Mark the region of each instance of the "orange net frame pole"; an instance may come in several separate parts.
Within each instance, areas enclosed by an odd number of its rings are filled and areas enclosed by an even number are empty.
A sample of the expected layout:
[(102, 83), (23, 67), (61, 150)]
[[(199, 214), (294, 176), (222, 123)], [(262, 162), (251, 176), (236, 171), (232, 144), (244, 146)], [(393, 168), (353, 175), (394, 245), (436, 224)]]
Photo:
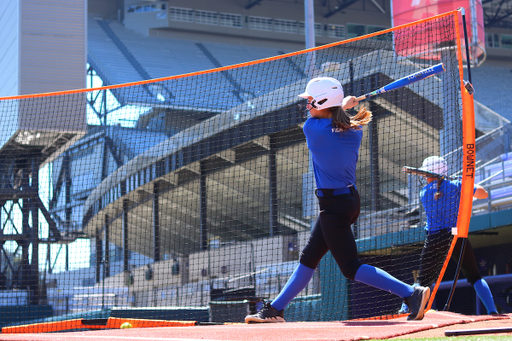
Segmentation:
[(467, 238), (468, 236), (472, 208), (474, 187), (475, 161), (475, 121), (474, 102), (473, 95), (469, 93), (465, 86), (463, 78), (463, 70), (460, 39), (459, 20), (458, 11), (453, 12), (456, 29), (457, 43), (457, 54), (459, 65), (461, 95), (462, 99), (463, 151), (463, 158), (462, 181), (461, 196), (456, 231), (451, 231), (454, 235), (450, 248), (428, 303), (427, 310), (431, 308), (440, 284), (444, 276), (447, 267), (456, 244), (460, 238)]

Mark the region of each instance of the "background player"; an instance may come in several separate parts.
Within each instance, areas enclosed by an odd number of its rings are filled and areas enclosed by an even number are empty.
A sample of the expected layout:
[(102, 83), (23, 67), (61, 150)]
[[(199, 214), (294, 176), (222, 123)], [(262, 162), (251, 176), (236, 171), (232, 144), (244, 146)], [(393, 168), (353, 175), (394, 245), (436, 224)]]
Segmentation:
[(315, 192), (320, 206), (320, 213), (306, 245), (301, 253), (299, 264), (281, 292), (271, 303), (267, 302), (258, 313), (246, 316), (245, 322), (285, 322), (283, 310), (307, 285), (323, 256), (330, 250), (344, 276), (351, 279), (395, 294), (407, 301), (411, 310), (408, 320), (421, 320), (424, 315), (424, 308), (430, 294), (430, 289), (420, 286), (414, 287), (400, 281), (381, 269), (361, 263), (358, 257), (356, 244), (351, 227), (360, 214), (360, 198), (355, 185), (356, 179), (356, 168), (362, 136), (362, 127), (371, 121), (372, 114), (363, 107), (352, 118), (344, 111), (358, 104), (354, 96), (344, 97), (343, 88), (338, 80), (328, 77), (319, 77), (309, 81), (305, 92), (299, 96), (308, 100), (308, 107), (311, 117), (307, 119), (303, 128), (312, 159), (317, 189)]
[[(418, 285), (429, 287), (436, 281), (450, 247), (452, 240), (451, 228), (456, 226), (462, 185), (461, 180), (447, 180), (448, 167), (446, 161), (440, 156), (430, 156), (424, 160), (420, 170), (424, 170), (441, 175), (441, 177), (426, 177), (427, 184), (420, 192), (420, 198), (426, 214), (427, 222), (425, 227), (427, 234), (420, 260), (420, 269), (418, 280)], [(462, 271), (475, 290), (487, 310), (488, 314), (497, 314), (492, 295), (487, 283), (480, 274), (471, 244), (468, 239), (466, 242), (464, 256), (461, 266)], [(479, 185), (475, 185), (474, 197), (478, 199), (485, 199), (488, 195), (487, 191)], [(459, 239), (452, 253), (451, 259), (457, 262), (460, 254), (462, 239)], [(403, 313), (409, 312), (405, 303), (399, 312)]]

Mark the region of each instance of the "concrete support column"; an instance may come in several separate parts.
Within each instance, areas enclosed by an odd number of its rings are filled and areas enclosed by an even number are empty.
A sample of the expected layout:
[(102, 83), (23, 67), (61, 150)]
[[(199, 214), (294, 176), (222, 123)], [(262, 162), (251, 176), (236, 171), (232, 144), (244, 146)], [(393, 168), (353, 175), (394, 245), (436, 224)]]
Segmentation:
[(154, 194), (153, 196), (152, 211), (153, 237), (153, 257), (155, 263), (161, 260), (160, 239), (160, 223), (159, 206), (159, 202), (160, 190), (159, 183), (156, 181), (153, 186), (153, 190)]
[(368, 125), (369, 147), (370, 168), (371, 198), (371, 210), (374, 212), (379, 210), (381, 206), (379, 198), (380, 190), (380, 180), (379, 159), (378, 132), (378, 121), (375, 117)]
[(96, 230), (95, 239), (96, 246), (95, 244), (96, 251), (95, 278), (96, 283), (99, 283), (101, 280), (101, 268), (103, 260), (103, 247), (101, 238), (100, 234), (101, 232), (101, 228), (97, 226)]
[(442, 80), (442, 90), (443, 96), (440, 97), (442, 101), (441, 106), (443, 114), (443, 128), (439, 131), (440, 151), (440, 156), (444, 156), (448, 164), (449, 174), (459, 171), (462, 166), (462, 159), (463, 155), (462, 148), (462, 134), (461, 107), (457, 104), (460, 102), (459, 87), (452, 84), (454, 77), (450, 72), (458, 72), (458, 68), (456, 64), (457, 60), (455, 55), (456, 49), (455, 45), (453, 49), (447, 49), (442, 52), (441, 59), (444, 64), (447, 71), (440, 74), (439, 76)]
[(276, 147), (275, 138), (272, 136), (270, 136), (270, 147), (268, 153), (268, 163), (269, 185), (269, 234), (271, 237), (279, 233), (278, 224), (278, 209), (277, 186), (277, 176), (276, 153)]
[(129, 234), (128, 223), (129, 225), (128, 216), (128, 200), (124, 199), (123, 202), (122, 224), (122, 228), (123, 262), (123, 270), (126, 274), (130, 269), (129, 268), (129, 257), (130, 253), (129, 248)]
[[(72, 215), (71, 198), (71, 187), (72, 183), (71, 172), (71, 164), (70, 155), (66, 154), (63, 160), (64, 173), (65, 183), (65, 206), (66, 204), (65, 213), (65, 224), (66, 232), (70, 232), (71, 226)], [(69, 247), (66, 243), (65, 252), (65, 270), (68, 271), (69, 269)]]
[(203, 162), (200, 165), (200, 175), (199, 194), (200, 218), (200, 250), (208, 250), (208, 235), (207, 212), (207, 181), (205, 168)]
[(105, 244), (104, 257), (104, 278), (109, 277), (110, 277), (110, 230), (109, 219), (110, 219), (108, 215), (105, 215), (104, 222), (105, 220), (104, 239)]
[[(34, 197), (27, 200), (30, 202), (31, 220), (31, 224), (29, 242), (28, 244), (32, 244), (32, 248), (30, 268), (29, 286), (31, 294), (31, 305), (39, 305), (39, 234), (38, 236), (39, 228), (39, 211)], [(39, 158), (35, 155), (31, 161), (31, 168), (30, 172), (31, 176), (31, 183), (30, 185), (31, 189), (37, 190), (39, 185), (39, 181), (38, 177), (39, 173)]]

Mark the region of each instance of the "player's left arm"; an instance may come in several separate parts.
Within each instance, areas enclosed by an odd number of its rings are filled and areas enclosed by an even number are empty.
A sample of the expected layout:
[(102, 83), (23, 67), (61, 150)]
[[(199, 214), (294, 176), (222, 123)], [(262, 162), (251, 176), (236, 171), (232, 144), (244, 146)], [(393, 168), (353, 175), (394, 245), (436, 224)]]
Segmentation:
[(475, 185), (475, 188), (473, 197), (477, 199), (485, 199), (488, 197), (488, 193), (483, 187), (479, 185)]

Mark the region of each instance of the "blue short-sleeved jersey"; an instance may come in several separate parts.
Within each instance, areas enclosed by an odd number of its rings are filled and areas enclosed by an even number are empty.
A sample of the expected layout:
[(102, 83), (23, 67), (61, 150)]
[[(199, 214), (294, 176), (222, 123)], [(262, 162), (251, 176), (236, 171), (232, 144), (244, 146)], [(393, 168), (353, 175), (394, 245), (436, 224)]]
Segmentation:
[(332, 120), (328, 118), (319, 119), (311, 117), (305, 122), (303, 129), (307, 140), (307, 144), (312, 156), (312, 160), (317, 188), (332, 189), (343, 188), (356, 183), (356, 169), (361, 141), (363, 135), (362, 130), (356, 130), (352, 129), (343, 132), (335, 131), (332, 126)]
[(427, 224), (425, 229), (432, 233), (444, 229), (449, 229), (456, 226), (458, 214), (461, 192), (461, 188), (462, 184), (460, 180), (443, 180), (440, 189), (442, 195), (437, 201), (434, 197), (437, 190), (437, 181), (434, 181), (426, 185), (420, 192), (420, 197), (427, 216)]

